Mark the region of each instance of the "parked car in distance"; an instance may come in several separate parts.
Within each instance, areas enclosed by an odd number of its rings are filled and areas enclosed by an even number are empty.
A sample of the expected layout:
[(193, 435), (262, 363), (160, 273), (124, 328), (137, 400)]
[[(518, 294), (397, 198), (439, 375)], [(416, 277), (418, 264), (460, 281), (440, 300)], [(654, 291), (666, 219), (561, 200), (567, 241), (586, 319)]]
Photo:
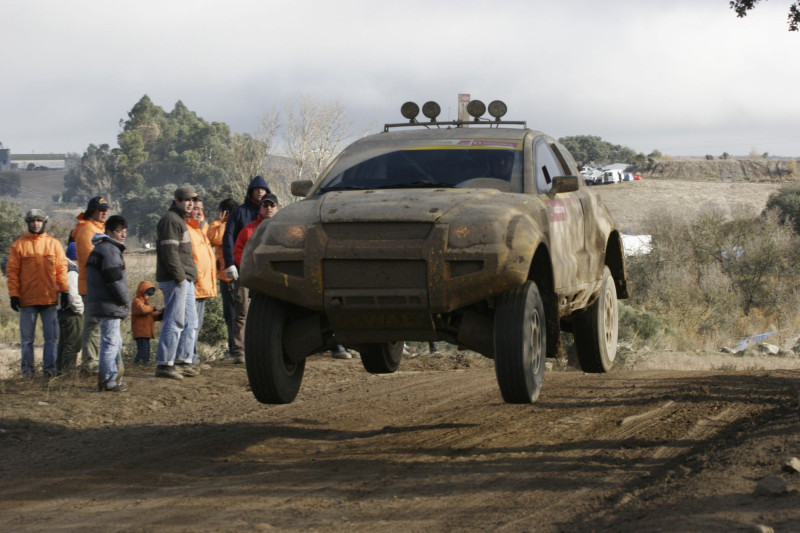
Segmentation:
[(487, 107), (477, 99), (467, 105), (474, 121), (437, 121), (438, 105), (429, 101), (422, 108), (429, 121), (418, 122), (419, 106), (406, 102), (401, 110), (407, 122), (386, 125), (383, 132), (361, 138), (343, 150), (313, 183), (307, 180), (292, 183), (293, 194), (306, 198), (287, 206), (255, 231), (244, 250), (240, 272), (252, 298), (247, 320), (245, 349), (248, 379), (255, 398), (264, 403), (291, 403), (299, 392), (307, 356), (340, 344), (359, 351), (364, 368), (371, 373), (393, 373), (401, 362), (404, 341), (446, 341), (493, 359), (500, 392), (507, 403), (530, 403), (536, 401), (543, 383), (546, 357), (556, 357), (562, 330), (573, 332), (580, 366), (587, 372), (606, 372), (612, 367), (616, 354), (618, 322), (617, 300), (629, 296), (621, 236), (608, 210), (584, 183), (569, 152), (553, 138), (518, 121), (502, 120), (506, 104), (496, 101), (488, 105), (492, 120), (481, 119)]

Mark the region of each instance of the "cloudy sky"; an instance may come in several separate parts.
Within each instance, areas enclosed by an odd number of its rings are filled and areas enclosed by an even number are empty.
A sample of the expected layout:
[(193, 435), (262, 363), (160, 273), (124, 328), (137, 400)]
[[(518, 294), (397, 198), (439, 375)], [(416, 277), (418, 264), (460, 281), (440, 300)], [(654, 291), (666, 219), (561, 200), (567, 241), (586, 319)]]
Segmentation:
[(397, 3), (374, 0), (218, 0), (0, 0), (0, 69), (0, 142), (14, 153), (83, 152), (90, 143), (115, 145), (121, 119), (145, 93), (168, 112), (179, 99), (205, 120), (224, 122), (242, 134), (256, 132), (260, 117), (270, 109), (282, 110), (290, 98), (301, 96), (343, 102), (357, 129), (400, 121), (399, 108), (404, 101), (439, 101), (445, 118), (454, 118), (459, 92), (487, 102), (498, 98), (508, 103), (508, 117), (555, 136), (593, 135), (647, 154), (656, 149), (671, 155), (747, 155), (750, 151), (800, 157), (800, 70), (798, 64), (800, 33), (787, 32), (788, 0), (761, 3), (747, 18), (738, 19), (725, 0), (493, 0), (405, 0)]

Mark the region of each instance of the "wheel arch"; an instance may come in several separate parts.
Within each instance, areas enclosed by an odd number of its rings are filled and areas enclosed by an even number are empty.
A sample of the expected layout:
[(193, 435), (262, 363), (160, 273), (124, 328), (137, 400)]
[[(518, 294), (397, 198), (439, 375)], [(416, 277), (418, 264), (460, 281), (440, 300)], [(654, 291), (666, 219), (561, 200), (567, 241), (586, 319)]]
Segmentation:
[(546, 357), (551, 358), (556, 358), (560, 345), (560, 323), (557, 298), (554, 285), (553, 267), (549, 250), (543, 241), (537, 248), (530, 266), (528, 279), (536, 283), (542, 299), (545, 310), (547, 350)]
[(627, 284), (627, 276), (625, 264), (624, 250), (619, 232), (615, 230), (609, 236), (606, 248), (605, 260), (604, 265), (608, 266), (614, 280), (618, 299), (624, 299), (630, 296), (629, 288)]

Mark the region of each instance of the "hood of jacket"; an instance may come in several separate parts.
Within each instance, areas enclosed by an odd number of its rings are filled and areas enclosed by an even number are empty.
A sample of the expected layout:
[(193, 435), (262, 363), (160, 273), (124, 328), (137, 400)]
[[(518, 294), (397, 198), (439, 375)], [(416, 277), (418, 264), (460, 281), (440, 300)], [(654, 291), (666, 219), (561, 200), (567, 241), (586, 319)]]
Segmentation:
[(155, 288), (154, 284), (146, 280), (142, 280), (138, 285), (136, 293), (136, 297), (143, 298), (144, 292), (151, 288)]
[(248, 201), (252, 201), (251, 196), (252, 190), (256, 188), (262, 188), (266, 189), (266, 194), (270, 194), (272, 193), (266, 181), (262, 176), (258, 175), (253, 178), (248, 186), (247, 193), (245, 200), (245, 204)]
[(123, 252), (126, 248), (125, 244), (116, 240), (112, 238), (107, 234), (103, 233), (97, 233), (92, 236), (91, 243), (95, 246), (102, 241), (106, 240), (120, 248)]

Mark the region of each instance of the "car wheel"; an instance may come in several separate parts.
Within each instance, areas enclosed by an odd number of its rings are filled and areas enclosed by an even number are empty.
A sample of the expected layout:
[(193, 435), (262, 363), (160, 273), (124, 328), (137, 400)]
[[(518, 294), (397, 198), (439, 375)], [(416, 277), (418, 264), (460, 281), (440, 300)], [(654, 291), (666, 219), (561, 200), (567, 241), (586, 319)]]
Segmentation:
[(399, 366), (403, 353), (403, 340), (389, 343), (374, 343), (364, 345), (360, 351), (362, 364), (369, 373), (378, 374), (387, 374), (395, 372)]
[(543, 302), (537, 286), (534, 282), (528, 281), (523, 286), (499, 296), (495, 308), (494, 331), (494, 356), (496, 377), (504, 400), (508, 403), (533, 403), (538, 397), (544, 379), (546, 352), (546, 325)]
[(616, 289), (613, 278), (608, 267), (604, 267), (601, 289), (598, 299), (588, 308), (576, 316), (573, 330), (578, 360), (581, 367), (585, 372), (602, 373), (609, 371), (614, 363), (617, 348), (618, 332), (618, 310)]
[(250, 386), (255, 397), (259, 402), (269, 404), (284, 404), (292, 402), (298, 393), (304, 373), (305, 359), (296, 362), (289, 359), (283, 348), (283, 333), (287, 320), (288, 305), (282, 301), (274, 299), (262, 294), (253, 293), (247, 317), (245, 333), (245, 356), (247, 373)]

